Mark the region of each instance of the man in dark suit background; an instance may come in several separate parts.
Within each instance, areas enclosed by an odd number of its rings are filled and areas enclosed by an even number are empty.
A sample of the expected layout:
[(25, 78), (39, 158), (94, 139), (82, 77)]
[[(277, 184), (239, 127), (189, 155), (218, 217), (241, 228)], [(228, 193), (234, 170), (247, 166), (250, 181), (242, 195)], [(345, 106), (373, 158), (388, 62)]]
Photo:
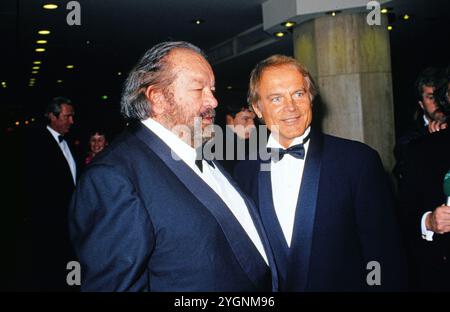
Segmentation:
[(25, 227), (24, 234), (25, 245), (19, 245), (21, 256), (19, 263), (26, 263), (21, 266), (22, 275), (20, 288), (27, 290), (48, 291), (60, 291), (71, 290), (66, 282), (66, 266), (69, 261), (76, 260), (70, 244), (68, 232), (68, 206), (76, 183), (77, 169), (77, 157), (71, 145), (67, 140), (67, 136), (74, 122), (74, 107), (69, 99), (62, 97), (57, 97), (52, 99), (46, 109), (47, 126), (31, 129), (26, 138), (25, 155), (26, 168), (25, 173)]
[[(130, 74), (126, 82), (121, 104), (123, 116), (134, 120), (129, 128), (98, 156), (93, 161), (81, 178), (74, 195), (70, 211), (71, 237), (81, 264), (81, 289), (88, 291), (268, 291), (277, 289), (277, 273), (269, 268), (274, 266), (273, 257), (254, 204), (239, 190), (223, 169), (215, 162), (203, 160), (197, 157), (196, 150), (210, 138), (217, 102), (214, 96), (215, 80), (211, 67), (200, 49), (186, 42), (164, 42), (147, 51)], [(201, 130), (199, 135), (192, 136), (195, 129)]]
[[(249, 103), (259, 118), (263, 120), (271, 131), (267, 146), (273, 157), (268, 161), (245, 161), (238, 164), (235, 171), (238, 182), (257, 202), (262, 220), (274, 252), (280, 283), (280, 291), (330, 291), (401, 290), (406, 285), (404, 259), (389, 189), (380, 158), (375, 151), (364, 144), (325, 135), (310, 127), (312, 119), (312, 101), (316, 91), (313, 81), (308, 71), (293, 58), (280, 55), (275, 55), (257, 64), (251, 75), (249, 91)], [(381, 269), (378, 281), (372, 279), (371, 270), (379, 265)]]
[(418, 77), (415, 83), (415, 90), (417, 101), (417, 107), (414, 122), (412, 126), (407, 132), (397, 139), (397, 142), (394, 148), (394, 155), (396, 159), (396, 163), (393, 172), (399, 187), (402, 187), (403, 178), (405, 167), (405, 160), (408, 156), (410, 143), (427, 135), (439, 131), (448, 127), (442, 108), (438, 105), (434, 91), (443, 82), (439, 69), (430, 67), (423, 70)]
[(254, 120), (256, 116), (254, 112), (250, 111), (245, 103), (239, 103), (226, 106), (225, 127), (223, 143), (223, 160), (218, 160), (223, 167), (231, 174), (232, 174), (236, 165), (240, 160), (256, 158), (256, 153), (251, 154), (252, 151), (257, 151), (257, 146), (258, 142), (256, 140), (258, 136)]
[[(400, 197), (408, 228), (407, 234), (411, 274), (411, 289), (418, 291), (450, 291), (450, 207), (445, 205), (447, 198), (443, 190), (443, 181), (446, 174), (450, 169), (450, 130), (446, 129), (416, 141), (410, 146), (410, 152), (405, 164), (404, 182), (400, 189)], [(450, 108), (449, 93), (450, 87), (448, 76), (435, 91), (437, 101), (442, 111), (446, 113), (448, 119)]]

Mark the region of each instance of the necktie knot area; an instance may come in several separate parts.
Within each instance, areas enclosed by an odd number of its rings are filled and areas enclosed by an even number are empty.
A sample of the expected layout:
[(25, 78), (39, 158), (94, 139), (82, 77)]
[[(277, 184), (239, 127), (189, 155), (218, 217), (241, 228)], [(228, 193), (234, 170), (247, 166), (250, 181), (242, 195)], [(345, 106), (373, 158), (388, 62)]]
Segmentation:
[(305, 151), (304, 144), (309, 140), (309, 136), (305, 137), (302, 143), (291, 146), (290, 147), (286, 149), (280, 148), (270, 148), (269, 151), (271, 155), (271, 159), (275, 161), (276, 162), (282, 160), (283, 157), (287, 154), (288, 154), (292, 156), (297, 159), (304, 159), (305, 155)]

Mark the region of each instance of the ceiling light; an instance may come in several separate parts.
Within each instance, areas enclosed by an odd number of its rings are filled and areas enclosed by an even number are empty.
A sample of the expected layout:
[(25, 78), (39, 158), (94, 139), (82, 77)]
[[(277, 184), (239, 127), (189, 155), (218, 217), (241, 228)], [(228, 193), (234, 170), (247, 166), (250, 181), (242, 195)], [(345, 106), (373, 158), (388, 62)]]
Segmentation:
[(387, 29), (390, 31), (393, 30), (393, 26), (389, 25), (388, 27), (387, 25)]
[(393, 8), (391, 7), (384, 7), (386, 8), (382, 8), (381, 11), (382, 14), (387, 14), (393, 11)]
[(74, 67), (74, 65), (67, 65), (66, 68), (69, 69), (73, 69)]
[(38, 71), (32, 71), (32, 74), (38, 74)]
[(35, 66), (31, 68), (34, 70), (38, 70), (41, 68), (39, 66)]
[(45, 52), (46, 51), (45, 48), (36, 48), (35, 51), (38, 52)]
[(31, 122), (34, 122), (35, 120), (35, 118), (31, 118)]
[(122, 72), (118, 72), (117, 75), (120, 76), (122, 75)]
[(330, 12), (325, 13), (334, 17), (339, 13), (342, 11), (328, 11)]
[(46, 44), (47, 42), (47, 40), (37, 40), (36, 43), (39, 44)]
[(25, 124), (28, 125), (29, 123), (28, 119), (27, 121), (26, 119)]
[(280, 38), (286, 35), (285, 34), (284, 32), (278, 32), (274, 34), (275, 36)]
[(411, 17), (407, 14), (406, 13), (403, 17), (404, 20), (409, 20), (410, 18)]
[(38, 34), (43, 35), (49, 35), (50, 33), (50, 31), (48, 30), (42, 30), (38, 31)]
[(19, 126), (20, 124), (19, 120), (18, 122), (17, 120), (15, 123), (16, 126)]
[(38, 65), (41, 64), (43, 63), (40, 61), (35, 61), (32, 63)]
[(197, 25), (203, 24), (205, 21), (201, 19), (196, 19), (191, 22)]
[(62, 80), (57, 80), (57, 83), (62, 83), (64, 81)]
[(231, 90), (232, 88), (232, 86), (230, 85), (226, 87), (228, 88), (226, 89)]
[(286, 28), (290, 28), (294, 26), (296, 23), (291, 21), (288, 21), (283, 24)]
[(58, 5), (54, 4), (44, 4), (43, 7), (45, 9), (51, 10), (59, 8), (58, 7)]

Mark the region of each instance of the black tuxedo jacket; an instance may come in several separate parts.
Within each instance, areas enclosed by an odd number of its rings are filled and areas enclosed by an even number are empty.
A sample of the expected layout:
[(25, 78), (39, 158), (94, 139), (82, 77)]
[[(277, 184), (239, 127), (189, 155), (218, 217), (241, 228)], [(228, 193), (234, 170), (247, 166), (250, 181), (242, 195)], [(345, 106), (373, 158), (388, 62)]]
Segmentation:
[[(273, 206), (272, 188), (284, 185), (271, 185), (270, 171), (260, 171), (261, 161), (244, 161), (238, 164), (235, 171), (237, 180), (244, 190), (248, 192), (257, 203), (263, 223), (273, 249), (277, 266), (281, 291), (360, 291), (373, 290), (390, 291), (406, 289), (406, 270), (402, 246), (394, 213), (391, 194), (380, 158), (374, 150), (363, 144), (326, 135), (312, 129), (296, 210), (292, 242), (289, 248), (285, 240)], [(381, 286), (368, 286), (367, 279), (372, 261), (377, 261), (381, 268)]]
[[(25, 215), (23, 237), (24, 242), (20, 247), (23, 259), (26, 264), (23, 284), (21, 288), (33, 290), (70, 290), (66, 282), (66, 263), (76, 259), (70, 243), (68, 232), (68, 208), (75, 186), (68, 163), (56, 140), (46, 128), (42, 127), (33, 130), (27, 134), (25, 142), (25, 170), (24, 177)], [(67, 142), (76, 163), (78, 158), (70, 142)]]
[(400, 190), (400, 196), (404, 213), (408, 223), (407, 233), (410, 250), (412, 286), (416, 290), (440, 290), (450, 291), (450, 234), (434, 234), (432, 243), (421, 238), (421, 218), (425, 212), (432, 211), (437, 207), (446, 203), (447, 199), (443, 191), (443, 180), (445, 175), (450, 169), (450, 130), (443, 130), (422, 138), (411, 145), (405, 168), (404, 184)]
[[(88, 291), (269, 291), (277, 289), (276, 269), (272, 272), (238, 221), (217, 194), (194, 172), (183, 161), (174, 159), (168, 146), (140, 122), (128, 129), (99, 155), (93, 161), (83, 174), (75, 192), (70, 209), (70, 227), (71, 237), (81, 264), (82, 277), (80, 289)], [(274, 262), (270, 247), (253, 203), (241, 192), (273, 268)], [(223, 168), (218, 168), (227, 176)]]

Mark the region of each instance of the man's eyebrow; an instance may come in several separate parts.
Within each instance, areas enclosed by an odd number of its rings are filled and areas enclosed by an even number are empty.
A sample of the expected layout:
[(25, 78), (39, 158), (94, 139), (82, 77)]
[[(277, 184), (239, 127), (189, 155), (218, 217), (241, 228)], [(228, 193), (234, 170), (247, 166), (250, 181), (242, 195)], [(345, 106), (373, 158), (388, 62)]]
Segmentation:
[[(274, 96), (279, 96), (283, 94), (281, 93), (276, 92), (274, 93), (268, 94), (266, 97), (268, 98)], [(300, 91), (305, 92), (307, 91), (305, 87), (300, 87), (302, 88), (297, 89), (294, 91), (292, 92), (295, 93)]]
[(192, 78), (192, 82), (199, 83), (203, 83), (203, 79), (199, 78)]

